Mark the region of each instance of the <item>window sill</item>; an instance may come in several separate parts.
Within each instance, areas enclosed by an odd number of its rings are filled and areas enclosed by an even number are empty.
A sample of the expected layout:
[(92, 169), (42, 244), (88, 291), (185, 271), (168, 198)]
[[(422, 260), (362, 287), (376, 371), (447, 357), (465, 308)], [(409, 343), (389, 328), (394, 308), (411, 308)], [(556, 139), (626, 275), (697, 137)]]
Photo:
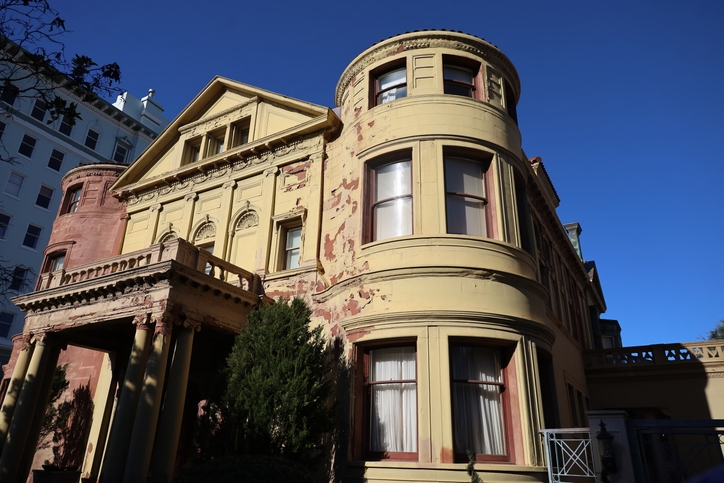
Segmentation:
[(300, 275), (302, 274), (316, 272), (318, 268), (316, 261), (303, 263), (300, 267), (292, 269), (284, 269), (269, 273), (264, 276), (264, 281), (268, 281)]

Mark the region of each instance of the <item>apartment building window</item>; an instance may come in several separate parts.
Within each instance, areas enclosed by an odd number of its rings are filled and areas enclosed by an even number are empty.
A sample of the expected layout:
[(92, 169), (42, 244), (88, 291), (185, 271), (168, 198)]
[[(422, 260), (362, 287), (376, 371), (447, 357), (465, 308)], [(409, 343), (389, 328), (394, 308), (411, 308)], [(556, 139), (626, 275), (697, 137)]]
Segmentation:
[(406, 68), (405, 64), (396, 63), (394, 67), (387, 67), (381, 71), (372, 73), (373, 83), (374, 100), (373, 105), (380, 105), (398, 99), (406, 97), (407, 93)]
[(413, 234), (413, 211), (412, 194), (411, 159), (408, 157), (400, 159), (374, 166), (369, 169), (370, 195), (371, 204), (370, 208), (371, 220), (370, 232), (368, 239), (372, 241)]
[(0, 137), (1, 139), (3, 135), (7, 125), (6, 123), (0, 121)]
[(9, 176), (4, 189), (4, 193), (13, 197), (19, 197), (23, 183), (24, 183), (25, 176), (14, 172), (11, 172)]
[(588, 408), (588, 397), (584, 396), (584, 394), (568, 382), (567, 387), (568, 400), (571, 418), (572, 427), (588, 427), (588, 423), (586, 415), (586, 411)]
[(36, 99), (33, 108), (31, 112), (31, 117), (32, 117), (39, 121), (44, 121), (45, 116), (47, 109), (47, 105), (44, 100), (40, 99)]
[(54, 189), (44, 185), (42, 185), (38, 194), (36, 201), (36, 205), (44, 209), (48, 209), (50, 205), (54, 191)]
[(113, 156), (113, 160), (118, 163), (123, 163), (127, 162), (128, 148), (119, 142), (117, 142), (115, 147)]
[(386, 458), (417, 458), (417, 390), (416, 351), (414, 346), (404, 346), (402, 347), (388, 347), (369, 350), (365, 356), (367, 379), (369, 434), (368, 451), (371, 457)]
[(39, 241), (40, 236), (42, 232), (42, 227), (37, 226), (29, 223), (22, 245), (32, 249), (36, 249)]
[(8, 105), (13, 106), (16, 99), (20, 92), (18, 87), (10, 82), (6, 82), (0, 95), (0, 100)]
[(48, 167), (53, 170), (59, 172), (61, 168), (64, 158), (65, 154), (57, 149), (53, 149), (50, 157), (48, 163)]
[(78, 209), (82, 191), (82, 187), (79, 187), (69, 191), (67, 195), (67, 207), (65, 210), (66, 213), (75, 213)]
[(0, 311), (0, 337), (7, 338), (11, 329), (14, 320), (15, 314), (7, 311), (2, 310), (4, 311)]
[(462, 234), (483, 237), (489, 236), (488, 223), (490, 222), (488, 212), (488, 201), (486, 191), (486, 173), (489, 167), (491, 159), (461, 157), (453, 154), (447, 154), (444, 161), (446, 204), (447, 233), (454, 234)]
[(11, 217), (10, 215), (4, 213), (0, 213), (0, 239), (5, 239), (8, 229), (10, 223)]
[(58, 129), (61, 133), (67, 135), (65, 136), (70, 136), (72, 132), (73, 126), (71, 119), (68, 115), (64, 115), (61, 117), (61, 121)]
[(95, 150), (100, 136), (99, 132), (92, 129), (89, 129), (84, 143), (86, 147)]
[(490, 460), (499, 461), (507, 459), (504, 398), (505, 384), (500, 358), (500, 350), (479, 346), (458, 344), (450, 346), (451, 384), (454, 444), (456, 457), (467, 461), (466, 452), (470, 451), (479, 456), (479, 460)]
[(15, 266), (10, 283), (7, 289), (14, 291), (19, 291), (23, 290), (26, 284), (26, 279), (30, 269), (20, 266)]
[(25, 134), (18, 149), (18, 153), (29, 158), (31, 158), (35, 147), (37, 142), (37, 140), (29, 135)]

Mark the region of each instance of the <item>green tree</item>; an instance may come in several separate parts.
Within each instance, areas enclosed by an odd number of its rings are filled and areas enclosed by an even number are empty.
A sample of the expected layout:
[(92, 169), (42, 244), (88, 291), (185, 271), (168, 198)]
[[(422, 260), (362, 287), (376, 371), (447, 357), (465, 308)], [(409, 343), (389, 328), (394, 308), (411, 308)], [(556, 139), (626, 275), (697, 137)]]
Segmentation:
[(724, 319), (720, 319), (718, 323), (715, 328), (710, 331), (708, 335), (708, 340), (719, 340), (724, 339)]
[(309, 328), (311, 312), (302, 299), (296, 298), (290, 302), (279, 300), (268, 306), (257, 309), (249, 315), (247, 324), (238, 335), (228, 360), (229, 377), (226, 398), (229, 410), (237, 425), (236, 440), (237, 451), (243, 454), (281, 456), (312, 468), (321, 455), (324, 435), (333, 428), (333, 412), (329, 406), (332, 392), (332, 375), (326, 340), (321, 327)]

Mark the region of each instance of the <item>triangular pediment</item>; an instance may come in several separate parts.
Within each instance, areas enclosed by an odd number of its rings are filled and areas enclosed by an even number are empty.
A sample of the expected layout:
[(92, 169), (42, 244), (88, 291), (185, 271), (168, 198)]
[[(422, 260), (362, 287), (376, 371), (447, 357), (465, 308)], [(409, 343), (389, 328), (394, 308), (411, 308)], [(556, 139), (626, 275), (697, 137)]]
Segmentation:
[(118, 192), (138, 191), (162, 183), (169, 178), (178, 179), (208, 165), (221, 163), (250, 151), (256, 153), (276, 147), (317, 131), (322, 132), (339, 125), (339, 120), (329, 108), (302, 101), (221, 77), (215, 77), (139, 157), (111, 188)]

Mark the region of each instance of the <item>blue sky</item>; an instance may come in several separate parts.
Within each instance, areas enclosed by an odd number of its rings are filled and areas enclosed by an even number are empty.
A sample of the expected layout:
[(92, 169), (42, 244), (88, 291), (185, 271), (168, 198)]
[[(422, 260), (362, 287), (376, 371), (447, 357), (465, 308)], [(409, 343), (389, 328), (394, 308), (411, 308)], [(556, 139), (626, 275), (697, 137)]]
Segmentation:
[(517, 112), (527, 156), (541, 156), (562, 201), (557, 213), (563, 222), (578, 221), (583, 229), (581, 240), (584, 258), (597, 262), (608, 306), (607, 317), (620, 320), (625, 345), (696, 341), (724, 317), (724, 215), (724, 162), (724, 2), (715, 0), (599, 1), (400, 1), (381, 3), (270, 1), (262, 2), (202, 1), (102, 2), (83, 0), (52, 1), (73, 32), (64, 38), (69, 51), (86, 53), (100, 63), (119, 62), (123, 73), (122, 87), (140, 97), (153, 87), (171, 119), (217, 74), (311, 102), (332, 106), (334, 89), (342, 71), (357, 54), (381, 39), (410, 30), (444, 28), (477, 35), (498, 46), (513, 62), (521, 77), (522, 93)]

